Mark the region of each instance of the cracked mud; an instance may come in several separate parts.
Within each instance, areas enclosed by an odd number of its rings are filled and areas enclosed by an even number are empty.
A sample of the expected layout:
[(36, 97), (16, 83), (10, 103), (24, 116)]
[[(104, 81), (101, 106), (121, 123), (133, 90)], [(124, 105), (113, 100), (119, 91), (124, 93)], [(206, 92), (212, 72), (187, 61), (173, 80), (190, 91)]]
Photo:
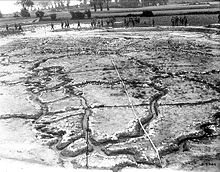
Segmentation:
[[(219, 34), (213, 33), (178, 31), (135, 31), (131, 32), (124, 30), (112, 32), (104, 30), (100, 31), (79, 31), (64, 33), (57, 32), (50, 35), (27, 36), (21, 36), (16, 39), (1, 46), (0, 53), (0, 126), (9, 136), (12, 131), (17, 134), (10, 139), (5, 136), (1, 136), (0, 149), (0, 157), (18, 159), (22, 154), (22, 159), (27, 161), (64, 166), (70, 165), (76, 168), (86, 168), (86, 154), (88, 150), (89, 168), (112, 169), (116, 171), (125, 167), (132, 167), (149, 168), (153, 166), (158, 167), (159, 163), (157, 156), (149, 141), (145, 139), (144, 134), (134, 114), (127, 98), (123, 87), (111, 62), (114, 61), (124, 82), (135, 109), (143, 125), (158, 149), (162, 160), (163, 167), (172, 167), (189, 170), (198, 170), (202, 171), (219, 169), (220, 165), (220, 69), (220, 39)], [(34, 147), (29, 150), (22, 150), (20, 154), (16, 153), (7, 154), (5, 144), (19, 141), (20, 147), (24, 141)]]

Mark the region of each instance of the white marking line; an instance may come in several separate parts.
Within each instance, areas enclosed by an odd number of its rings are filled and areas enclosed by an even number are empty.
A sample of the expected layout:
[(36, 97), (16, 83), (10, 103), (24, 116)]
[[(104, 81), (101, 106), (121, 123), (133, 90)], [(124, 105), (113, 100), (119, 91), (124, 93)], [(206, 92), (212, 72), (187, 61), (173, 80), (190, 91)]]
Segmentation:
[(150, 142), (157, 155), (158, 159), (160, 163), (161, 168), (162, 166), (161, 160), (158, 150), (155, 145), (151, 139), (149, 135), (142, 124), (134, 108), (134, 106), (130, 98), (125, 85), (121, 77), (120, 73), (119, 73), (117, 68), (112, 58), (111, 61), (119, 78), (123, 87), (129, 102), (133, 112), (141, 127), (145, 134), (145, 138), (147, 141), (147, 138)]

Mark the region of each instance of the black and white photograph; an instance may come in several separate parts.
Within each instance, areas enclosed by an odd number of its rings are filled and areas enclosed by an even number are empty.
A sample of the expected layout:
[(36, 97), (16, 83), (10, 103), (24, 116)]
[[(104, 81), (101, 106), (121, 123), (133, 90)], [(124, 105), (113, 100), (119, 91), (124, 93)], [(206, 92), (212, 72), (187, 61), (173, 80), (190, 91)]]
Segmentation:
[(220, 0), (215, 0), (0, 0), (0, 172), (220, 172)]

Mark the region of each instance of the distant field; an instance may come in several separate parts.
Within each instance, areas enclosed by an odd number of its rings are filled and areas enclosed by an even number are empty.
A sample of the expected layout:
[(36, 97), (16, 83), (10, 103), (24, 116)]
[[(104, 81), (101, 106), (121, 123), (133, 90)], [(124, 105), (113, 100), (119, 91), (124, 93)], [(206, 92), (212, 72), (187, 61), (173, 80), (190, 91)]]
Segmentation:
[[(123, 8), (113, 9), (109, 10), (111, 11), (106, 11), (106, 8), (104, 11), (100, 12), (101, 11), (95, 12), (97, 13), (92, 12), (92, 17), (105, 17), (118, 16), (117, 21), (123, 21), (122, 17), (123, 17), (129, 14), (142, 14), (143, 9), (144, 10), (152, 10), (155, 16), (155, 21), (157, 25), (165, 26), (166, 25), (170, 25), (170, 16), (175, 15), (187, 15), (189, 20), (189, 24), (195, 26), (200, 26), (215, 23), (218, 21), (217, 16), (219, 12), (220, 14), (220, 9), (216, 7), (218, 7), (219, 6), (215, 4), (211, 6), (207, 5), (193, 5), (189, 6), (183, 5), (171, 5), (154, 7), (134, 8), (129, 8), (121, 9)], [(48, 17), (48, 21), (43, 21), (35, 23), (32, 23), (36, 18), (34, 13), (32, 13), (31, 18), (20, 18), (8, 17), (0, 18), (0, 27), (4, 28), (6, 24), (13, 25), (14, 23), (33, 24), (50, 23), (49, 19)], [(59, 12), (56, 12), (58, 21), (54, 21), (59, 23), (59, 20), (63, 19), (71, 19), (71, 17), (68, 11), (63, 11)], [(149, 23), (149, 26), (152, 18), (147, 18), (145, 17), (141, 20)], [(86, 19), (82, 21), (85, 23), (90, 23), (90, 19)], [(48, 15), (52, 13), (53, 12), (47, 12), (44, 14)], [(195, 15), (191, 15), (194, 13), (199, 13)], [(76, 21), (71, 21), (72, 23)]]
[[(181, 15), (194, 14), (198, 15), (196, 14), (213, 14), (220, 13), (220, 9), (218, 8), (213, 8), (211, 9), (196, 9), (182, 10), (174, 9), (174, 10), (152, 11), (155, 16), (162, 16), (177, 15)], [(130, 14), (137, 15), (141, 15), (143, 11), (139, 11), (135, 12), (124, 12), (118, 13), (120, 12), (114, 13), (115, 12), (109, 13), (101, 13), (103, 14), (97, 13), (95, 13), (91, 16), (100, 17), (116, 16), (118, 17), (125, 16)]]
[[(214, 16), (213, 14), (209, 15), (205, 14), (206, 15), (203, 14), (199, 15), (186, 15), (188, 19), (188, 22), (190, 26), (201, 26), (208, 25), (213, 23), (217, 23), (218, 21), (217, 15), (215, 14)], [(158, 17), (146, 18), (142, 18), (142, 21), (146, 21), (148, 25), (151, 25), (151, 22), (153, 18), (154, 18), (155, 22), (155, 25), (163, 26), (167, 26), (171, 25), (171, 16), (158, 16)]]

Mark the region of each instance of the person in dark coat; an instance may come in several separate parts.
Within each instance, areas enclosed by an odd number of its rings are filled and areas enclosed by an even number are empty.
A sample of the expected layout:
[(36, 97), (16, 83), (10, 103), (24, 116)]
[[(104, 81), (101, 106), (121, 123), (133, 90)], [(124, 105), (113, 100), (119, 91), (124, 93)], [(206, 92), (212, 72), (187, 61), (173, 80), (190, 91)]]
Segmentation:
[(91, 26), (93, 29), (94, 25), (94, 22), (92, 18), (91, 22)]
[(112, 18), (111, 17), (110, 22), (112, 26), (113, 28), (114, 26), (114, 19)]
[(152, 23), (153, 28), (155, 25), (155, 20), (153, 18)]
[(90, 18), (91, 18), (91, 12), (89, 8), (87, 11), (87, 17)]
[(112, 20), (112, 27), (114, 27), (116, 20), (116, 19), (113, 15)]
[(55, 24), (51, 23), (51, 30), (54, 30), (54, 25)]
[(172, 26), (175, 26), (175, 20), (173, 16), (171, 19), (171, 22)]
[(109, 27), (110, 21), (108, 17), (106, 21), (107, 27)]
[(68, 26), (68, 24), (66, 20), (65, 22), (65, 28), (69, 27)]
[(6, 26), (6, 31), (9, 31), (9, 27), (7, 23)]
[(67, 28), (70, 28), (70, 25), (68, 20), (66, 21), (67, 25)]
[(103, 19), (101, 19), (101, 27), (104, 27)]
[(61, 21), (61, 26), (62, 30), (64, 26), (64, 22), (62, 21)]
[(77, 29), (81, 28), (80, 20), (79, 22), (78, 20)]
[(21, 31), (23, 31), (21, 24), (18, 25), (18, 30)]
[(187, 26), (188, 24), (188, 20), (186, 16), (184, 16), (183, 19), (184, 26)]
[(140, 24), (140, 17), (137, 18), (137, 23)]
[(131, 19), (132, 25), (134, 28), (135, 26), (135, 20), (133, 18)]
[(16, 23), (14, 25), (16, 31), (18, 29), (18, 25)]
[(128, 19), (124, 18), (124, 27), (127, 27), (127, 20)]
[(180, 17), (179, 20), (181, 25), (183, 26), (184, 25), (184, 21), (182, 17)]
[(178, 26), (179, 24), (179, 17), (177, 15), (175, 18), (175, 26)]
[(96, 19), (94, 17), (92, 20), (93, 28), (97, 27), (96, 26)]

